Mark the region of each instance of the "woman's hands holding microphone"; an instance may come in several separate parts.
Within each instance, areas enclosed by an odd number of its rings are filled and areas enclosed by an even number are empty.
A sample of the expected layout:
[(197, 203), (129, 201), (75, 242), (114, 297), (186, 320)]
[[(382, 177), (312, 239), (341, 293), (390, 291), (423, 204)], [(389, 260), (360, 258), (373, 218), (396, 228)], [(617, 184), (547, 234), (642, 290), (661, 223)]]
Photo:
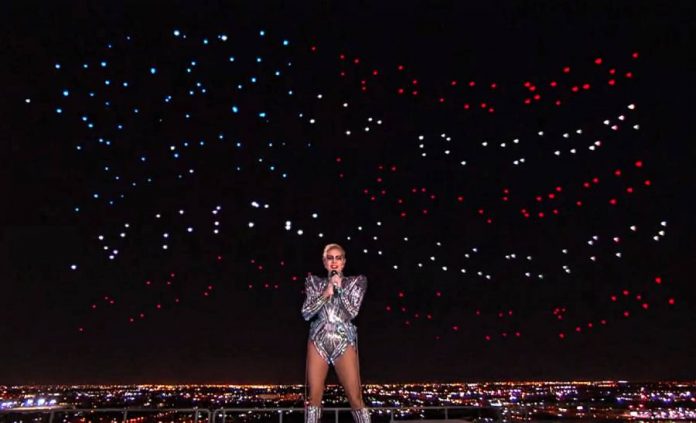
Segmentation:
[(341, 284), (342, 282), (342, 277), (339, 273), (334, 270), (332, 270), (330, 278), (326, 288), (322, 295), (328, 300), (332, 297), (335, 293), (340, 295)]

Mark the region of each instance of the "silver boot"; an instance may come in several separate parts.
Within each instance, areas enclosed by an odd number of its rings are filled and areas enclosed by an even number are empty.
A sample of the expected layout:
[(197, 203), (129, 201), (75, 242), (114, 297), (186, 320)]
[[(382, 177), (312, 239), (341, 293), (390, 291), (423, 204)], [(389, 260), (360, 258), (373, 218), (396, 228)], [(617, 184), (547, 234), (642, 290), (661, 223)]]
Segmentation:
[(351, 409), (351, 413), (355, 423), (371, 423), (371, 420), (369, 412), (367, 408), (360, 408), (362, 409), (352, 410)]
[(304, 423), (319, 423), (321, 420), (322, 409), (318, 406), (308, 405), (305, 410), (305, 416)]

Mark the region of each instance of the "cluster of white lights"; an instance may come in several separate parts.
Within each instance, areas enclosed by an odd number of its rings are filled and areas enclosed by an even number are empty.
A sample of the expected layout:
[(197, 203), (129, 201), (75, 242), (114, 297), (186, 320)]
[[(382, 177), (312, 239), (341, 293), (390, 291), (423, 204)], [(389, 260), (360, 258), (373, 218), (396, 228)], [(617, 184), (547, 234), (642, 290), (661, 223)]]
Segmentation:
[[(653, 240), (656, 241), (660, 241), (660, 239), (666, 235), (666, 231), (663, 229), (659, 229), (655, 235), (653, 236)], [(660, 223), (660, 227), (664, 228), (667, 227), (667, 222), (665, 221), (661, 221)]]

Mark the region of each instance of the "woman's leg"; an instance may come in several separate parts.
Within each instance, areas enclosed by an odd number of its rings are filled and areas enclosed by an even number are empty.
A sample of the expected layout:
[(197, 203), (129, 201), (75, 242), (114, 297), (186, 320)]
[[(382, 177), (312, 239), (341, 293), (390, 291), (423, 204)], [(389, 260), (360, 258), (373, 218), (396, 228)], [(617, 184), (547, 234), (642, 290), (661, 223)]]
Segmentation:
[(316, 407), (321, 407), (321, 403), (325, 386), (325, 382), (329, 367), (327, 362), (321, 357), (312, 341), (310, 340), (307, 346), (307, 361), (306, 366), (307, 378), (307, 382), (309, 386), (309, 394), (308, 405)]
[(348, 346), (346, 350), (335, 362), (335, 369), (338, 377), (344, 388), (345, 393), (352, 409), (356, 410), (365, 408), (362, 396), (359, 368), (358, 355), (356, 349), (352, 346)]

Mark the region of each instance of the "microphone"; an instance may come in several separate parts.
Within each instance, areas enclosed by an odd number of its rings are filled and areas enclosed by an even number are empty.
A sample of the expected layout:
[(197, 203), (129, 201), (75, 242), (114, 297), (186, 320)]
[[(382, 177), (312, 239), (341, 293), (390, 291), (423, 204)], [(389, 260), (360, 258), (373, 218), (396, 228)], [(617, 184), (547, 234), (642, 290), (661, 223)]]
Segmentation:
[[(341, 289), (337, 284), (333, 284), (335, 293), (338, 295), (342, 294), (341, 293)], [(340, 274), (335, 270), (331, 270), (329, 279), (334, 276)]]

